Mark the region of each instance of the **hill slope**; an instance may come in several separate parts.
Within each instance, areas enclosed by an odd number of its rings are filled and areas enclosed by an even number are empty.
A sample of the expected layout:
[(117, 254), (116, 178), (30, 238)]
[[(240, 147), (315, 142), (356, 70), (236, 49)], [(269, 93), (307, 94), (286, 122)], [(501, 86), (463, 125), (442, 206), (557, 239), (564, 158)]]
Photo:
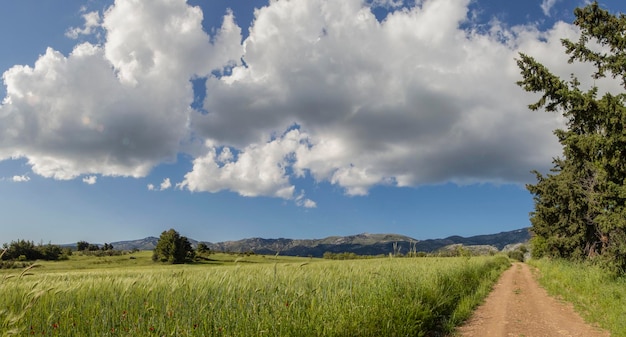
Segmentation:
[[(257, 254), (276, 254), (296, 256), (309, 256), (320, 257), (326, 252), (338, 253), (351, 252), (360, 255), (376, 255), (394, 253), (394, 246), (396, 252), (404, 254), (412, 250), (419, 252), (432, 252), (447, 246), (455, 244), (461, 244), (466, 246), (483, 245), (494, 246), (501, 251), (506, 245), (526, 242), (531, 237), (528, 228), (488, 235), (483, 235), (468, 237), (453, 236), (442, 239), (432, 239), (420, 241), (406, 236), (394, 234), (372, 234), (366, 233), (348, 236), (333, 236), (321, 239), (288, 239), (284, 238), (274, 239), (252, 238), (234, 241), (228, 241), (215, 243), (205, 242), (212, 251), (235, 252), (253, 252)], [(116, 249), (129, 250), (135, 249), (144, 250), (153, 250), (159, 238), (149, 237), (137, 240), (115, 242), (111, 243)], [(199, 241), (190, 239), (191, 244), (195, 247)]]

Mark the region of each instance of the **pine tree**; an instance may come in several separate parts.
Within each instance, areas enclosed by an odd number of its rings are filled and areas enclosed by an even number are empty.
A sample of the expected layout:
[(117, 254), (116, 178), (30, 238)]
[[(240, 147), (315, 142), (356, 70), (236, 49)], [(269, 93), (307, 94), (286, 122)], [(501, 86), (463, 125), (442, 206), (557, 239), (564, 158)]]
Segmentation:
[[(527, 91), (542, 93), (542, 98), (528, 107), (534, 111), (544, 107), (546, 111), (562, 113), (567, 120), (566, 130), (556, 130), (555, 134), (563, 147), (562, 157), (554, 159), (554, 167), (551, 173), (545, 176), (536, 172), (538, 184), (526, 186), (534, 196), (535, 210), (531, 214), (532, 231), (534, 232), (533, 247), (535, 255), (544, 255), (574, 259), (600, 259), (615, 273), (626, 274), (626, 155), (626, 109), (624, 105), (626, 96), (623, 92), (615, 94), (608, 93), (598, 99), (598, 89), (594, 87), (584, 93), (580, 88), (580, 82), (574, 77), (566, 82), (554, 75), (545, 67), (529, 56), (521, 54), (517, 62), (523, 78), (518, 84)], [(574, 22), (581, 30), (580, 39), (576, 42), (562, 40), (570, 62), (589, 62), (595, 66), (594, 78), (598, 79), (610, 75), (621, 80), (622, 86), (626, 88), (626, 15), (615, 16), (602, 9), (595, 2), (585, 7), (576, 9)], [(601, 51), (591, 46), (596, 43), (602, 46)]]

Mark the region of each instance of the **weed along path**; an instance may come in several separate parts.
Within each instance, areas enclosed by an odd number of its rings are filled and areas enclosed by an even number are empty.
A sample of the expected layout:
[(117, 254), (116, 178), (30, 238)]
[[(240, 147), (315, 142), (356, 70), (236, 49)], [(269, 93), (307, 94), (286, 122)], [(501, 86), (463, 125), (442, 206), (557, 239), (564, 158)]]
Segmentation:
[(457, 330), (456, 336), (469, 337), (566, 337), (583, 337), (610, 336), (609, 333), (593, 327), (586, 323), (573, 309), (572, 305), (561, 302), (549, 296), (545, 290), (539, 286), (532, 274), (528, 265), (521, 263), (514, 263), (512, 267), (505, 271), (484, 304), (478, 307), (471, 318), (465, 324)]

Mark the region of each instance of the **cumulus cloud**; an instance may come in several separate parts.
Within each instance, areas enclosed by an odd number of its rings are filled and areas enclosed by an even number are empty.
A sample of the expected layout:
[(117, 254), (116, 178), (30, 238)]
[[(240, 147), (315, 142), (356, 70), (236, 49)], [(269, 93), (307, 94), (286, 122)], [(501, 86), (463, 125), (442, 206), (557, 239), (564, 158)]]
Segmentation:
[(14, 182), (26, 182), (30, 181), (30, 177), (29, 177), (26, 175), (16, 175), (11, 178), (11, 180)]
[[(524, 183), (533, 178), (529, 171), (533, 169), (546, 170), (561, 148), (551, 131), (564, 125), (559, 115), (528, 111), (527, 106), (537, 98), (524, 92), (514, 83), (521, 78), (514, 60), (520, 51), (533, 55), (567, 79), (571, 73), (591, 74), (586, 66), (568, 65), (559, 40), (564, 37), (576, 39), (578, 33), (574, 26), (559, 23), (545, 33), (531, 26), (504, 27), (494, 22), (488, 31), (459, 28), (467, 21), (469, 1), (444, 0), (419, 2), (415, 7), (390, 13), (383, 22), (377, 21), (370, 8), (355, 0), (332, 2), (312, 1), (273, 2), (256, 12), (256, 19), (245, 42), (244, 65), (233, 68), (229, 76), (208, 78), (205, 105), (207, 115), (193, 114), (192, 124), (196, 132), (207, 139), (207, 155), (196, 160), (183, 185), (195, 191), (214, 191), (226, 188), (239, 191), (244, 195), (275, 194), (277, 189), (291, 186), (285, 172), (292, 171), (294, 176), (310, 175), (317, 181), (326, 181), (342, 187), (348, 195), (366, 195), (371, 187), (378, 184), (405, 186), (451, 182), (460, 184), (483, 183)], [(245, 172), (254, 166), (255, 174), (233, 174), (235, 163), (220, 164), (216, 150), (221, 146), (230, 146), (230, 152), (241, 152), (245, 158), (253, 148), (257, 151), (281, 139), (267, 139), (295, 125), (299, 125), (299, 146), (283, 149), (279, 156), (250, 157), (256, 167), (246, 161)], [(269, 172), (276, 173), (252, 189), (251, 180)], [(246, 183), (241, 186), (235, 184), (235, 179)]]
[(374, 7), (378, 6), (383, 7), (388, 7), (393, 8), (402, 7), (404, 4), (403, 0), (373, 0), (370, 4)]
[[(14, 158), (26, 158), (36, 174), (57, 179), (72, 179), (82, 174), (143, 177), (157, 164), (175, 161), (181, 143), (189, 137), (188, 122), (193, 93), (189, 79), (195, 76), (205, 76), (213, 70), (229, 64), (240, 57), (240, 29), (234, 23), (232, 14), (225, 15), (223, 26), (211, 38), (202, 29), (202, 13), (199, 8), (188, 6), (184, 0), (166, 1), (117, 1), (103, 14), (102, 25), (106, 33), (106, 42), (102, 45), (80, 44), (67, 56), (50, 48), (36, 62), (33, 66), (14, 66), (2, 75), (8, 92), (0, 108), (0, 123), (4, 129), (0, 136), (0, 160)], [(88, 14), (86, 26), (93, 27), (92, 16)]]
[(87, 176), (82, 179), (83, 182), (89, 185), (94, 185), (97, 181), (97, 176)]
[[(340, 186), (348, 195), (366, 195), (374, 185), (409, 186), (444, 183), (522, 183), (532, 180), (531, 169), (546, 170), (561, 149), (551, 131), (564, 125), (560, 115), (529, 111), (526, 106), (537, 98), (514, 85), (520, 77), (515, 61), (519, 51), (530, 54), (565, 78), (575, 72), (585, 84), (591, 71), (584, 65), (568, 65), (559, 40), (564, 37), (576, 40), (579, 32), (571, 25), (559, 22), (546, 32), (531, 26), (504, 27), (493, 21), (488, 28), (472, 29), (468, 15), (469, 0), (427, 0), (393, 11), (398, 1), (378, 0), (369, 3), (358, 0), (330, 1), (315, 0), (273, 1), (255, 12), (255, 19), (244, 42), (232, 13), (225, 13), (223, 24), (211, 37), (201, 29), (202, 10), (188, 6), (184, 0), (118, 1), (99, 18), (85, 16), (85, 26), (75, 34), (89, 33), (88, 27), (98, 27), (106, 32), (103, 45), (80, 44), (67, 56), (49, 48), (33, 66), (15, 66), (2, 75), (8, 92), (0, 110), (0, 160), (26, 157), (36, 175), (68, 180), (84, 174), (143, 177), (159, 163), (174, 161), (185, 143), (192, 143), (192, 168), (176, 186), (194, 192), (232, 191), (244, 196), (270, 196), (293, 201), (302, 208), (318, 206), (297, 189), (294, 178), (306, 177)], [(203, 113), (189, 108), (194, 96), (189, 79), (207, 78)], [(392, 10), (381, 23), (376, 18), (370, 6), (386, 6)], [(148, 190), (172, 188), (169, 178), (158, 186), (149, 183)], [(541, 6), (547, 14), (556, 1), (545, 0)]]
[(243, 196), (271, 196), (286, 199), (293, 199), (295, 186), (290, 183), (287, 168), (292, 166), (293, 155), (298, 149), (307, 147), (306, 140), (307, 136), (298, 130), (294, 129), (275, 139), (268, 142), (252, 143), (243, 148), (238, 150), (236, 156), (229, 147), (219, 147), (209, 141), (205, 144), (208, 150), (206, 154), (193, 160), (193, 170), (187, 174), (180, 188), (186, 188), (192, 191), (202, 191), (217, 192), (223, 190), (228, 190), (236, 192)]

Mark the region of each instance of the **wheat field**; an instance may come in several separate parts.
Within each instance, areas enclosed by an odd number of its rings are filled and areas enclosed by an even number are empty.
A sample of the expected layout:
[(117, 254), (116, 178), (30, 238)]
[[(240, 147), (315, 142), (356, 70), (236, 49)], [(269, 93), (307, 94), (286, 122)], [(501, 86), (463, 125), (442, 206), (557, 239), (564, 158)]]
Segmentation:
[(85, 260), (80, 263), (81, 268), (71, 268), (52, 263), (23, 271), (3, 271), (0, 275), (0, 326), (4, 336), (339, 336), (418, 336), (449, 331), (468, 316), (472, 309), (489, 291), (493, 283), (510, 262), (505, 256), (490, 257), (430, 258), (384, 258), (363, 260), (333, 261), (314, 259), (253, 260), (239, 259), (223, 265), (164, 265), (132, 261), (135, 265), (124, 265), (118, 262), (101, 263)]

